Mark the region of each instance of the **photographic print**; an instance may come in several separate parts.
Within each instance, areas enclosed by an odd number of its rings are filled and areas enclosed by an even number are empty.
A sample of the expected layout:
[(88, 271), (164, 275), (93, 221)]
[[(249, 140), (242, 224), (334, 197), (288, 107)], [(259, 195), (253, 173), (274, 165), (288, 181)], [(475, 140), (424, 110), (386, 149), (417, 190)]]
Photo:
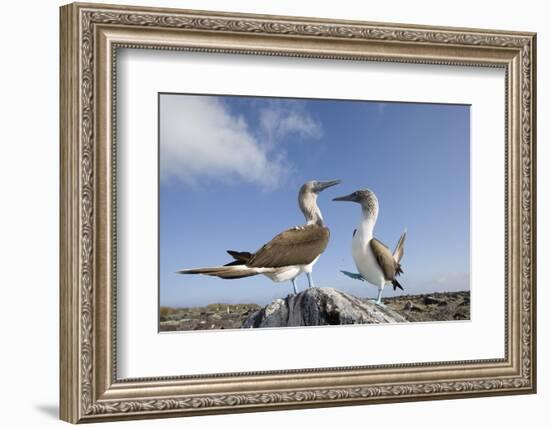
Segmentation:
[(470, 105), (387, 102), (363, 100), (308, 99), (159, 93), (159, 328), (160, 332), (254, 328), (264, 328), (470, 320)]

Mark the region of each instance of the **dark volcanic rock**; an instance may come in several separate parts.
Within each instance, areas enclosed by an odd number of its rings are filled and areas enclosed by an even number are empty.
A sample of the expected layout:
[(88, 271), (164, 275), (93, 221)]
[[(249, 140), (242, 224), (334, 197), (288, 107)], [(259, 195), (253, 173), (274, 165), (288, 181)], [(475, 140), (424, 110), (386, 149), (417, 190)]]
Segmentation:
[(413, 322), (447, 321), (462, 320), (470, 320), (470, 295), (469, 291), (459, 291), (457, 292), (438, 292), (430, 294), (404, 295), (384, 298), (383, 302), (390, 308), (403, 315), (408, 321)]
[(423, 309), (409, 301), (408, 300), (403, 308), (406, 311), (415, 311), (419, 312)]
[[(281, 317), (283, 323), (288, 323), (286, 317), (290, 317), (291, 313), (298, 313), (293, 307), (302, 299), (313, 299), (313, 301), (301, 301), (308, 307), (299, 312), (302, 317), (300, 325), (313, 324), (380, 323), (379, 319), (371, 319), (357, 308), (357, 299), (360, 306), (364, 303), (368, 309), (366, 313), (397, 313), (410, 322), (457, 321), (470, 320), (470, 295), (469, 291), (447, 292), (437, 292), (429, 294), (403, 295), (389, 296), (382, 299), (386, 307), (374, 306), (371, 300), (355, 297), (333, 289), (321, 289), (317, 288), (305, 291), (306, 294), (297, 299), (300, 295), (276, 300), (264, 308), (256, 304), (249, 303), (235, 304), (216, 303), (201, 307), (160, 307), (160, 332), (233, 329), (240, 328), (246, 321), (250, 327), (254, 327), (254, 322), (262, 322), (262, 319), (273, 316), (272, 312)], [(326, 297), (313, 297), (315, 292), (322, 292)], [(327, 293), (335, 293), (336, 297), (328, 297)], [(288, 304), (289, 300), (293, 301), (290, 311)], [(270, 325), (276, 327), (275, 317)], [(431, 303), (431, 298), (435, 299), (437, 303)], [(430, 297), (426, 305), (425, 297)], [(316, 322), (322, 318), (324, 323)], [(350, 306), (354, 309), (342, 308)]]
[(210, 305), (203, 307), (182, 307), (178, 308), (164, 307), (160, 308), (160, 332), (223, 329), (235, 329), (240, 328), (244, 320), (248, 317), (248, 313), (258, 311), (262, 307), (255, 304), (225, 304), (219, 303)]
[(446, 303), (446, 302), (440, 299), (430, 296), (425, 296), (424, 299), (424, 304), (427, 305), (445, 305)]
[(268, 305), (252, 314), (245, 321), (241, 327), (245, 328), (334, 325), (377, 323), (387, 323), (408, 322), (405, 318), (390, 308), (378, 305), (371, 301), (366, 301), (332, 288), (310, 288), (295, 295), (290, 295), (283, 299), (277, 299)]

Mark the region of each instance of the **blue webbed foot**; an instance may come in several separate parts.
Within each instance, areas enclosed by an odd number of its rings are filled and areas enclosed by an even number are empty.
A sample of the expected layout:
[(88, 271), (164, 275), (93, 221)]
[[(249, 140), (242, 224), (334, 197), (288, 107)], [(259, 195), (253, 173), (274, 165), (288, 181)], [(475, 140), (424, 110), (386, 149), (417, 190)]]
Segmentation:
[(357, 273), (353, 273), (348, 271), (342, 270), (340, 270), (343, 274), (353, 279), (364, 281), (365, 280), (361, 275)]

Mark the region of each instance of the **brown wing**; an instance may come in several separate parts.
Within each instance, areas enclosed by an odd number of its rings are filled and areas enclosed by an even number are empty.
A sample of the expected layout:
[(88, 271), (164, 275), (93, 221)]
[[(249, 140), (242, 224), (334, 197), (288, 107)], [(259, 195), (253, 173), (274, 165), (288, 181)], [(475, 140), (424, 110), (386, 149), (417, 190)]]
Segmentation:
[(282, 267), (292, 265), (302, 265), (310, 263), (325, 250), (329, 240), (330, 233), (328, 228), (314, 224), (301, 227), (292, 228), (279, 234), (257, 251), (247, 263), (246, 265), (250, 267)]
[(391, 252), (388, 247), (378, 240), (374, 238), (370, 240), (370, 245), (379, 265), (384, 273), (385, 279), (388, 280), (393, 280), (397, 274), (399, 268), (399, 264), (395, 260)]

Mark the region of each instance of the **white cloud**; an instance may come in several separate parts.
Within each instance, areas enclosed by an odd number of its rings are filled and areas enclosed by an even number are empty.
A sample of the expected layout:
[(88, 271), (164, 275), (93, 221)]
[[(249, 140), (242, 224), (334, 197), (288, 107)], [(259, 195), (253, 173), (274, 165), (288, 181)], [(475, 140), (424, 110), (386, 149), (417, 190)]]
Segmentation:
[(294, 134), (301, 138), (311, 138), (316, 139), (322, 136), (322, 129), (319, 123), (314, 120), (311, 116), (300, 109), (299, 104), (286, 102), (285, 105), (287, 108), (272, 106), (265, 108), (260, 111), (260, 123), (262, 131), (265, 135), (266, 139), (269, 143), (273, 143), (290, 134)]
[(237, 180), (257, 184), (266, 189), (275, 188), (288, 173), (291, 167), (286, 157), (284, 147), (276, 147), (277, 143), (290, 134), (294, 134), (301, 138), (318, 138), (321, 134), (321, 127), (306, 113), (296, 108), (282, 109), (270, 106), (259, 111), (258, 136), (245, 118), (232, 112), (219, 98), (202, 96), (178, 95), (162, 95), (161, 100), (160, 135), (161, 153), (161, 178), (177, 177), (187, 184), (192, 185), (198, 184), (200, 179), (213, 179), (225, 182)]

